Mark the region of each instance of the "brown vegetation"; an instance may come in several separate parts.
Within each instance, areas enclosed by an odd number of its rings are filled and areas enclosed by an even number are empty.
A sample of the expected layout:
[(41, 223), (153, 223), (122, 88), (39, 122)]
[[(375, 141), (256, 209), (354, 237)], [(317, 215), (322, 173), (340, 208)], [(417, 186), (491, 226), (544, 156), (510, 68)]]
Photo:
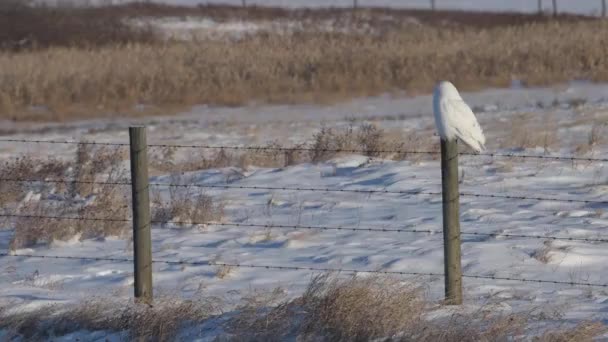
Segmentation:
[[(42, 182), (2, 182), (0, 200), (5, 208), (17, 211), (20, 216), (12, 220), (10, 226), (14, 228), (14, 234), (10, 246), (11, 250), (27, 247), (40, 243), (49, 243), (67, 240), (76, 237), (83, 239), (111, 236), (121, 236), (128, 231), (129, 225), (130, 206), (127, 187), (119, 185), (98, 185), (91, 182), (103, 182), (116, 183), (125, 181), (126, 171), (122, 166), (124, 150), (113, 148), (94, 148), (89, 145), (79, 145), (74, 162), (54, 160), (38, 161), (27, 157), (6, 162), (0, 169), (0, 176), (6, 179), (38, 180)], [(82, 217), (93, 220), (62, 220), (47, 218), (56, 216), (75, 217)], [(26, 198), (27, 193), (39, 195), (39, 198)], [(14, 209), (10, 204), (18, 204)], [(52, 180), (46, 184), (44, 180)]]
[[(255, 292), (243, 299), (243, 304), (230, 312), (219, 299), (200, 296), (187, 300), (160, 296), (153, 306), (124, 303), (117, 299), (99, 298), (72, 305), (50, 305), (23, 312), (11, 312), (8, 306), (0, 307), (0, 329), (7, 329), (10, 337), (24, 337), (29, 340), (43, 340), (53, 336), (60, 336), (77, 331), (97, 331), (120, 332), (130, 339), (140, 338), (157, 341), (174, 341), (182, 329), (204, 325), (209, 328), (218, 327), (216, 341), (282, 341), (288, 339), (307, 341), (443, 341), (466, 342), (471, 341), (537, 341), (542, 342), (591, 341), (607, 331), (602, 323), (585, 322), (558, 330), (553, 326), (548, 333), (534, 331), (538, 336), (530, 336), (529, 324), (538, 319), (527, 313), (504, 315), (493, 311), (491, 307), (471, 313), (465, 313), (453, 308), (454, 313), (443, 318), (428, 319), (430, 314), (445, 307), (427, 301), (420, 288), (399, 279), (380, 277), (355, 277), (341, 280), (334, 276), (322, 275), (314, 278), (303, 295), (287, 301), (280, 289), (270, 292)], [(189, 338), (197, 337), (209, 329), (192, 329)]]
[[(163, 173), (185, 172), (217, 168), (238, 167), (244, 170), (250, 166), (274, 168), (280, 168), (302, 163), (317, 163), (326, 161), (345, 154), (355, 154), (390, 160), (410, 160), (415, 161), (426, 158), (437, 158), (436, 154), (415, 153), (419, 152), (439, 152), (439, 145), (432, 135), (413, 131), (405, 133), (400, 131), (390, 132), (384, 130), (371, 123), (365, 122), (358, 124), (352, 122), (346, 126), (332, 128), (324, 126), (307, 142), (289, 146), (285, 146), (275, 142), (249, 149), (243, 150), (222, 149), (197, 151), (198, 154), (189, 154), (187, 160), (176, 160), (174, 149), (169, 147), (151, 148), (155, 155), (151, 161), (151, 168), (155, 171)], [(226, 176), (227, 183), (242, 176), (237, 172)]]
[(202, 189), (169, 187), (169, 195), (167, 199), (163, 200), (160, 192), (154, 192), (152, 196), (152, 219), (153, 223), (166, 223), (172, 221), (181, 224), (192, 224), (203, 225), (208, 223), (220, 221), (224, 215), (224, 204), (215, 200), (211, 197), (205, 194)]
[[(11, 26), (12, 14), (0, 11), (11, 20), (0, 20), (1, 25), (9, 25), (0, 33), (8, 35), (0, 40), (10, 45), (24, 39), (36, 42), (32, 47), (17, 51), (10, 48), (0, 53), (0, 118), (19, 120), (54, 120), (122, 112), (141, 115), (141, 103), (156, 111), (163, 107), (175, 110), (194, 104), (239, 105), (253, 101), (284, 102), (333, 101), (405, 89), (410, 93), (428, 92), (437, 79), (451, 79), (462, 89), (507, 85), (515, 78), (529, 85), (547, 84), (578, 78), (608, 80), (606, 31), (608, 22), (567, 17), (550, 20), (544, 17), (520, 15), (495, 15), (486, 21), (484, 15), (445, 12), (370, 10), (355, 11), (339, 10), (312, 10), (290, 11), (271, 9), (251, 9), (252, 17), (322, 19), (329, 16), (345, 27), (356, 27), (362, 23), (371, 22), (369, 31), (331, 32), (300, 31), (289, 34), (262, 33), (244, 37), (237, 41), (217, 40), (190, 42), (158, 41), (150, 30), (136, 31), (121, 20), (137, 12), (153, 16), (180, 10), (168, 6), (139, 4), (124, 8), (127, 14), (112, 16), (114, 9), (35, 9), (31, 15), (46, 11), (72, 11), (68, 19), (49, 19), (49, 23), (67, 25), (58, 31), (48, 25), (38, 29), (30, 26), (44, 25), (45, 20), (19, 19), (20, 24)], [(240, 9), (205, 7), (189, 10), (228, 19), (229, 13), (243, 16)], [(417, 20), (380, 20), (393, 11), (396, 17), (410, 15)], [(41, 50), (35, 46), (49, 46)], [(24, 25), (23, 32), (16, 32)]]

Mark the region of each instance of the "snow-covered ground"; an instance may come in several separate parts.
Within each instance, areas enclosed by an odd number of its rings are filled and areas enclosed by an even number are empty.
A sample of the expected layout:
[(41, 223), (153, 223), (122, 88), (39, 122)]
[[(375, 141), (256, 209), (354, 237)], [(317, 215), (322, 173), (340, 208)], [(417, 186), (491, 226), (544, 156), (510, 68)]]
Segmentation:
[[(226, 203), (225, 223), (370, 228), (395, 228), (431, 231), (426, 233), (379, 232), (241, 227), (211, 224), (199, 230), (155, 226), (152, 231), (154, 260), (214, 261), (245, 264), (434, 273), (443, 273), (440, 195), (380, 194), (211, 188), (206, 193)], [(411, 98), (387, 96), (355, 100), (338, 105), (258, 106), (235, 108), (198, 107), (180, 116), (112, 121), (99, 120), (58, 125), (12, 126), (22, 133), (1, 137), (15, 139), (72, 140), (84, 139), (101, 142), (128, 142), (126, 126), (133, 123), (146, 123), (150, 143), (230, 145), (259, 144), (274, 140), (289, 145), (308, 140), (321, 126), (344, 126), (350, 119), (370, 120), (386, 130), (434, 132), (429, 96)], [(463, 273), (473, 275), (608, 284), (608, 274), (604, 272), (608, 254), (605, 243), (505, 237), (501, 233), (597, 239), (608, 238), (608, 213), (605, 205), (546, 201), (461, 197), (462, 232), (469, 233), (492, 233), (498, 237), (463, 235)], [(574, 154), (577, 147), (587, 143), (593, 125), (602, 127), (608, 118), (608, 85), (594, 85), (582, 82), (546, 89), (497, 89), (463, 95), (476, 110), (487, 135), (490, 151), (512, 152), (513, 122), (525, 116), (526, 135), (553, 126), (558, 142), (549, 147), (552, 154)], [(203, 185), (283, 187), (437, 192), (441, 191), (439, 161), (426, 157), (413, 161), (389, 161), (347, 154), (322, 164), (301, 164), (283, 168), (216, 169), (190, 172), (178, 176), (154, 175), (153, 183), (174, 182)], [(132, 264), (116, 262), (0, 257), (0, 301), (12, 301), (14, 310), (25, 310), (45, 304), (76, 301), (91, 295), (130, 298), (133, 284)], [(462, 156), (462, 192), (573, 199), (608, 200), (608, 170), (605, 163), (528, 160)], [(608, 288), (465, 278), (463, 283), (467, 306), (477, 307), (491, 300), (501, 300), (504, 312), (516, 312), (534, 307), (563, 312), (563, 320), (608, 319)], [(282, 287), (289, 296), (298, 296), (314, 271), (233, 268), (226, 277), (218, 277), (217, 267), (154, 264), (155, 289), (187, 297), (196, 293), (244, 295), (253, 289)], [(126, 258), (132, 253), (127, 240), (113, 239), (74, 241), (18, 250), (16, 254)], [(21, 155), (71, 157), (75, 147), (68, 145), (0, 143), (0, 158), (12, 158)], [(443, 291), (442, 277), (418, 277), (414, 280), (424, 282), (432, 299), (441, 299)], [(608, 157), (607, 141), (585, 152), (585, 156)], [(6, 250), (13, 231), (0, 228), (0, 250)], [(198, 150), (178, 149), (176, 158), (188, 158)], [(531, 148), (518, 153), (545, 154), (544, 148)]]
[[(437, 9), (488, 11), (534, 12), (538, 11), (538, 2), (534, 0), (511, 0), (507, 1), (499, 0), (435, 0)], [(246, 0), (247, 5), (275, 6), (291, 8), (312, 7), (353, 7), (353, 0)], [(601, 14), (602, 1), (598, 0), (558, 1), (559, 12), (585, 14)], [(426, 9), (430, 8), (430, 0), (357, 0), (360, 7), (385, 7)], [(192, 6), (200, 4), (216, 4), (243, 5), (243, 0), (153, 0), (154, 2)], [(128, 2), (128, 0), (40, 0), (50, 4), (63, 3), (97, 4), (120, 3)], [(543, 0), (543, 10), (552, 12), (552, 0)]]

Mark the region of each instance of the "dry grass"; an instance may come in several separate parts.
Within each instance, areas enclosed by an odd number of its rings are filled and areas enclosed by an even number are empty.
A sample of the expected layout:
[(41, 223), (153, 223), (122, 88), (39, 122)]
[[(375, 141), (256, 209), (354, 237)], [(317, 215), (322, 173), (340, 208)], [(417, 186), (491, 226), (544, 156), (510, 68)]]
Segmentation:
[(559, 137), (557, 124), (552, 120), (547, 120), (552, 113), (548, 113), (541, 118), (535, 117), (532, 113), (527, 113), (518, 116), (513, 120), (510, 126), (510, 137), (503, 142), (504, 147), (516, 147), (524, 149), (542, 147), (545, 152), (549, 151), (559, 146)]
[(207, 195), (201, 189), (169, 187), (169, 191), (168, 198), (163, 199), (160, 192), (156, 192), (152, 194), (152, 221), (156, 223), (166, 223), (170, 221), (178, 222), (181, 224), (203, 224), (221, 221), (224, 215), (224, 204), (220, 201), (215, 200), (211, 197)]
[[(607, 332), (605, 325), (600, 323), (584, 322), (576, 326), (558, 330), (554, 327), (545, 333), (529, 329), (533, 316), (526, 314), (500, 315), (490, 307), (471, 313), (461, 313), (457, 308), (452, 315), (433, 315), (440, 318), (429, 319), (429, 315), (444, 307), (428, 302), (419, 287), (393, 278), (375, 277), (339, 279), (332, 275), (322, 275), (314, 278), (303, 295), (295, 299), (286, 300), (285, 292), (279, 288), (269, 292), (254, 292), (242, 299), (242, 305), (233, 310), (226, 310), (224, 302), (216, 298), (197, 297), (188, 301), (165, 296), (157, 297), (153, 306), (130, 302), (126, 304), (116, 299), (98, 298), (68, 306), (51, 305), (24, 312), (12, 312), (9, 305), (0, 306), (0, 329), (6, 329), (12, 334), (31, 340), (43, 340), (81, 330), (119, 332), (127, 339), (141, 338), (154, 341), (175, 341), (183, 330), (194, 326), (187, 338), (201, 337), (207, 333), (219, 332), (214, 341), (282, 341), (286, 340), (309, 341), (442, 341), (451, 342), (496, 341), (534, 341), (545, 342), (588, 341)], [(203, 325), (209, 329), (200, 329)]]
[[(303, 341), (444, 341), (448, 342), (489, 341), (522, 341), (531, 338), (527, 333), (528, 324), (534, 317), (526, 314), (502, 315), (492, 311), (491, 307), (472, 313), (455, 313), (444, 318), (428, 320), (428, 314), (442, 308), (427, 302), (420, 288), (396, 279), (381, 277), (338, 279), (329, 275), (315, 277), (302, 297), (289, 301), (281, 300), (281, 292), (273, 292), (266, 296), (257, 295), (249, 299), (239, 312), (227, 325), (226, 329), (231, 335), (229, 339), (236, 341), (281, 341), (294, 338)], [(603, 324), (585, 322), (573, 328), (545, 333), (532, 340), (545, 341), (587, 341), (608, 331)]]
[(154, 341), (172, 341), (179, 330), (204, 321), (212, 315), (218, 313), (218, 301), (213, 298), (200, 298), (189, 300), (184, 300), (167, 297), (156, 298), (154, 306), (140, 305), (130, 302), (126, 306), (123, 301), (105, 298), (97, 298), (67, 307), (56, 305), (47, 306), (31, 311), (9, 315), (6, 313), (0, 320), (0, 329), (8, 329), (10, 333), (23, 337), (30, 341), (42, 341), (55, 336), (59, 336), (80, 330), (107, 330), (115, 332), (125, 332), (125, 339), (138, 339)]
[(597, 337), (603, 334), (606, 334), (606, 326), (603, 324), (595, 322), (584, 322), (573, 328), (569, 329), (563, 329), (553, 332), (548, 332), (537, 338), (534, 342), (575, 342), (573, 341), (588, 342), (595, 341)]
[[(317, 163), (329, 160), (338, 156), (348, 154), (356, 154), (391, 160), (418, 160), (422, 158), (437, 157), (431, 154), (417, 154), (416, 151), (439, 151), (437, 139), (424, 132), (388, 132), (371, 123), (365, 122), (358, 124), (352, 122), (346, 126), (331, 128), (324, 126), (305, 143), (287, 146), (274, 142), (262, 145), (260, 149), (242, 150), (227, 150), (223, 149), (191, 155), (183, 161), (177, 161), (174, 154), (175, 150), (171, 148), (163, 148), (157, 151), (151, 162), (151, 168), (157, 172), (164, 173), (186, 172), (210, 169), (233, 167), (245, 169), (251, 166), (273, 168), (281, 168), (302, 163)], [(236, 171), (226, 176), (226, 181), (230, 182), (244, 176)], [(401, 151), (406, 151), (414, 153), (406, 153)]]
[[(143, 103), (160, 106), (177, 107), (201, 103), (228, 105), (240, 105), (251, 101), (286, 102), (332, 101), (402, 89), (411, 93), (428, 92), (437, 79), (452, 79), (460, 89), (475, 89), (490, 86), (509, 85), (513, 78), (520, 79), (529, 85), (548, 84), (577, 78), (608, 80), (608, 46), (607, 38), (608, 23), (604, 21), (549, 21), (508, 27), (477, 28), (465, 27), (449, 30), (441, 27), (413, 24), (386, 30), (380, 33), (356, 34), (321, 32), (298, 32), (286, 35), (267, 33), (246, 37), (237, 41), (173, 42), (145, 44), (139, 43), (90, 48), (55, 47), (43, 50), (0, 53), (0, 117), (18, 120), (37, 119), (45, 120), (98, 115), (102, 113), (135, 112), (134, 105)], [(48, 109), (34, 112), (27, 108), (42, 104)]]
[[(0, 166), (0, 179), (24, 179), (29, 180), (62, 179), (67, 175), (70, 164), (64, 161), (50, 157), (44, 160), (38, 160), (26, 156), (4, 161)], [(18, 182), (2, 181), (0, 184), (0, 207), (7, 208), (12, 204), (21, 201), (31, 189), (32, 185), (27, 183)], [(58, 189), (66, 188), (64, 184), (52, 184)], [(46, 193), (51, 189), (47, 186), (40, 189)]]
[[(20, 216), (35, 216), (15, 218), (10, 224), (15, 230), (10, 246), (11, 250), (27, 247), (40, 243), (69, 240), (75, 237), (83, 239), (125, 235), (130, 225), (128, 220), (130, 213), (129, 188), (118, 185), (99, 185), (87, 183), (28, 183), (2, 182), (3, 191), (0, 198), (6, 208), (10, 204), (15, 204)], [(118, 149), (94, 148), (89, 145), (80, 145), (73, 162), (61, 161), (50, 159), (46, 161), (36, 161), (27, 157), (6, 162), (0, 172), (3, 177), (14, 178), (17, 174), (19, 178), (44, 181), (46, 179), (57, 180), (72, 179), (82, 182), (125, 182), (126, 170), (122, 165), (124, 151)], [(48, 219), (40, 216), (56, 216), (81, 217), (94, 220), (62, 220)]]

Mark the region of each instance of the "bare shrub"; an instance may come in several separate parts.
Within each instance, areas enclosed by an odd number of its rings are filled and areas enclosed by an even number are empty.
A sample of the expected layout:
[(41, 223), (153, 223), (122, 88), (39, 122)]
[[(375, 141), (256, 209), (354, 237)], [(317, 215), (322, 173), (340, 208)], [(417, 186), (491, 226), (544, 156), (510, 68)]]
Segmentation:
[(153, 193), (152, 204), (153, 204), (152, 217), (152, 221), (156, 223), (166, 223), (170, 221), (178, 222), (181, 224), (203, 224), (213, 222), (221, 221), (224, 215), (224, 204), (216, 201), (211, 197), (205, 194), (201, 189), (187, 188), (169, 187), (169, 197), (164, 201), (160, 192)]
[(73, 170), (73, 178), (79, 182), (74, 183), (70, 191), (71, 196), (75, 197), (79, 196), (84, 197), (88, 196), (94, 193), (96, 189), (96, 184), (91, 184), (101, 179), (105, 182), (120, 182), (125, 180), (127, 176), (126, 170), (122, 165), (125, 155), (125, 151), (118, 147), (98, 147), (84, 142), (77, 147)]
[[(55, 241), (64, 241), (76, 237), (83, 239), (111, 236), (122, 236), (128, 231), (130, 211), (128, 187), (118, 184), (93, 184), (97, 182), (116, 183), (125, 182), (126, 171), (122, 164), (122, 153), (119, 149), (99, 148), (84, 144), (78, 146), (74, 163), (62, 162), (52, 159), (39, 164), (28, 158), (20, 159), (0, 170), (3, 173), (19, 174), (23, 178), (43, 181), (48, 178), (58, 180), (73, 178), (76, 182), (40, 184), (36, 189), (37, 184), (21, 183), (9, 190), (21, 197), (24, 191), (30, 188), (22, 188), (26, 185), (41, 195), (41, 199), (21, 204), (18, 210), (23, 217), (13, 220), (14, 235), (10, 245), (11, 251), (41, 243), (51, 243)], [(83, 218), (78, 220), (62, 220), (43, 218), (63, 216)], [(56, 193), (52, 198), (45, 199), (44, 194), (52, 190)], [(51, 190), (43, 187), (54, 186)], [(67, 192), (61, 196), (60, 190)], [(2, 183), (11, 186), (11, 182)], [(70, 186), (62, 189), (66, 183)], [(71, 172), (67, 172), (71, 166)]]
[(77, 221), (77, 229), (81, 239), (97, 238), (111, 236), (122, 237), (130, 231), (131, 223), (129, 219), (131, 211), (130, 198), (130, 194), (128, 190), (120, 186), (102, 186), (96, 193), (93, 201), (81, 207), (78, 211), (78, 216), (95, 220)]
[(323, 126), (320, 131), (313, 136), (310, 148), (310, 160), (315, 163), (330, 159), (340, 154), (349, 153), (358, 153), (372, 157), (377, 157), (385, 153), (387, 146), (384, 136), (383, 130), (369, 123), (363, 123), (357, 126), (352, 123), (341, 129), (330, 128)]
[(13, 225), (15, 231), (9, 246), (10, 250), (14, 251), (21, 248), (28, 247), (41, 243), (49, 243), (56, 240), (66, 240), (77, 234), (77, 230), (74, 221), (66, 220), (59, 220), (44, 218), (44, 216), (51, 217), (63, 215), (69, 211), (65, 204), (60, 202), (33, 202), (25, 205), (22, 209), (25, 213), (20, 215), (25, 217), (20, 217), (14, 220)]
[[(37, 160), (28, 156), (24, 156), (6, 161), (0, 165), (0, 178), (7, 180), (11, 179), (36, 180), (60, 180), (64, 178), (70, 165), (68, 162), (59, 160), (51, 157), (45, 160)], [(49, 184), (38, 184), (34, 184), (27, 182), (1, 181), (0, 184), (0, 205), (4, 206), (8, 204), (20, 201), (30, 189), (37, 189), (40, 191), (49, 190)], [(56, 189), (60, 190), (66, 184), (60, 183), (50, 184)]]

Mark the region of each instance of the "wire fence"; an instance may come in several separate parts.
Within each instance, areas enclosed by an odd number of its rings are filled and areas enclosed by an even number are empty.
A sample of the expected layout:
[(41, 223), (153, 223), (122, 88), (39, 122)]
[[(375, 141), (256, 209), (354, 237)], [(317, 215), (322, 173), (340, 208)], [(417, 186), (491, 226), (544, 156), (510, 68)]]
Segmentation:
[[(192, 149), (215, 150), (258, 151), (293, 152), (318, 152), (322, 153), (329, 152), (335, 153), (386, 154), (391, 153), (395, 154), (412, 155), (418, 154), (425, 155), (440, 155), (441, 151), (426, 151), (395, 149), (391, 150), (357, 149), (334, 149), (296, 146), (290, 147), (264, 146), (235, 146), (213, 145), (179, 144), (148, 144), (148, 148), (170, 148), (179, 149), (183, 148)], [(608, 162), (608, 157), (604, 158), (576, 156), (550, 155), (544, 154), (499, 153), (501, 152), (480, 153), (460, 152), (460, 155), (477, 158), (481, 157), (496, 158), (523, 159), (535, 159), (555, 161), (574, 162), (582, 162), (601, 163)], [(85, 145), (100, 146), (129, 147), (129, 143), (101, 142), (65, 140), (43, 140), (21, 139), (0, 139), (0, 143), (18, 143), (68, 145)]]
[[(344, 274), (379, 274), (386, 275), (415, 276), (444, 277), (442, 273), (394, 271), (353, 269), (343, 268), (311, 267), (267, 265), (253, 264), (228, 263), (211, 261), (206, 260), (202, 261), (180, 260), (158, 260), (154, 259), (151, 263), (160, 264), (176, 265), (199, 266), (211, 266), (276, 270), (306, 271), (317, 272), (326, 272)], [(477, 279), (496, 280), (546, 284), (592, 287), (598, 287), (607, 288), (608, 284), (584, 282), (566, 281), (524, 278), (496, 276), (492, 275), (473, 275), (463, 274), (462, 278)], [(18, 254), (0, 253), (1, 257), (51, 259), (77, 260), (96, 261), (103, 261), (133, 263), (133, 259), (126, 258), (96, 257), (83, 257), (55, 255)]]
[[(290, 225), (208, 221), (201, 222), (162, 220), (151, 220), (150, 224), (208, 225), (225, 227), (306, 230), (412, 234), (435, 234), (440, 230), (426, 229), (418, 229), (413, 226), (387, 227)], [(443, 196), (441, 191), (402, 190), (380, 189), (265, 186), (224, 184), (202, 184), (148, 183), (152, 187), (189, 188), (194, 187), (217, 189), (311, 192), (325, 192), (371, 194), (388, 195), (392, 194), (414, 196), (424, 195), (433, 196)], [(287, 265), (267, 265), (217, 262), (208, 260), (160, 260), (152, 259), (151, 263), (160, 264), (200, 266), (224, 266), (228, 267), (279, 270), (350, 273), (369, 273), (390, 275), (443, 277), (444, 274), (434, 273), (379, 270), (368, 270), (341, 268), (310, 267)], [(320, 150), (310, 147), (238, 146), (189, 145), (181, 144), (149, 144), (150, 148), (173, 148), (286, 152), (311, 152)], [(591, 238), (534, 234), (460, 232), (459, 236), (469, 236), (491, 238), (531, 239), (580, 242), (585, 243), (608, 243), (608, 238)], [(471, 158), (494, 158), (533, 159), (557, 161), (601, 163), (608, 162), (608, 158), (591, 158), (580, 156), (513, 154), (509, 153), (460, 153)], [(460, 197), (491, 198), (505, 200), (549, 201), (571, 203), (606, 205), (608, 200), (600, 200), (519, 195), (460, 192)], [(462, 278), (577, 286), (598, 287), (608, 287), (608, 284), (540, 279), (535, 279), (489, 275), (462, 274)], [(0, 217), (24, 220), (51, 220), (116, 222), (129, 223), (132, 219), (120, 218), (104, 218), (80, 216), (46, 215), (36, 215), (13, 213), (1, 213)], [(66, 183), (108, 186), (133, 186), (131, 181), (109, 181), (105, 182), (74, 179), (33, 179), (13, 177), (0, 178), (0, 182), (29, 183)], [(103, 261), (132, 263), (136, 261), (130, 258), (69, 256), (63, 255), (45, 255), (1, 252), (0, 257)], [(11, 139), (1, 139), (0, 143), (18, 143), (109, 146), (121, 148), (131, 146), (127, 143), (77, 141)], [(406, 150), (376, 151), (349, 149), (319, 149), (323, 152), (368, 154), (373, 153), (423, 154), (436, 155), (440, 153), (435, 151), (410, 151)]]

